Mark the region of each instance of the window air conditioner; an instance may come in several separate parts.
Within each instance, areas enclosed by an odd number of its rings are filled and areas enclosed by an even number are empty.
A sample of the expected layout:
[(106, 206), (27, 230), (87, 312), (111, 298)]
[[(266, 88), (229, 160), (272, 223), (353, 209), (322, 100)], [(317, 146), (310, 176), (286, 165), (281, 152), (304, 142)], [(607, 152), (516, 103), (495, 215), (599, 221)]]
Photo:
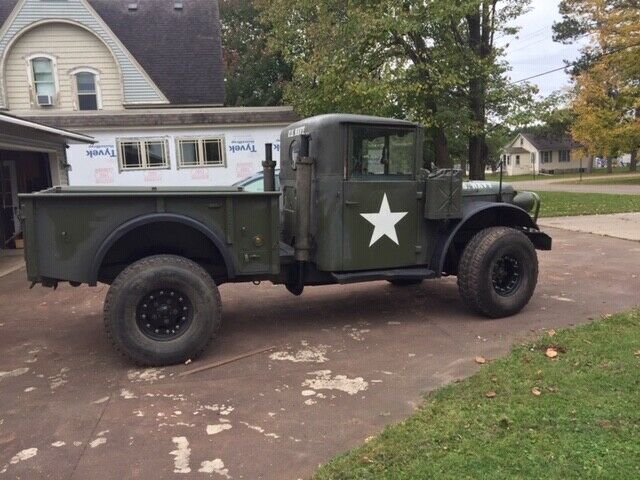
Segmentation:
[(53, 104), (53, 97), (50, 95), (38, 95), (37, 98), (37, 102), (39, 106), (52, 106)]

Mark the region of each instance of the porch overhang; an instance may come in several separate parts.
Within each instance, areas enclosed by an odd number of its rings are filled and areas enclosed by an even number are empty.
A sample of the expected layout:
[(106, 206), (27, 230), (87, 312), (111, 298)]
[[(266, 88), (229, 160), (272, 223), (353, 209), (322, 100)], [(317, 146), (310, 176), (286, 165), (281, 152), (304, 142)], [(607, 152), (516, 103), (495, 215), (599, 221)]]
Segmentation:
[[(28, 143), (30, 138), (41, 140), (46, 139), (47, 143), (70, 144), (92, 144), (97, 142), (90, 136), (63, 129), (49, 126), (43, 124), (4, 113), (0, 113), (0, 140), (2, 140), (3, 135), (6, 131), (7, 137), (20, 138), (20, 144)], [(11, 138), (5, 138), (3, 143), (11, 142)]]

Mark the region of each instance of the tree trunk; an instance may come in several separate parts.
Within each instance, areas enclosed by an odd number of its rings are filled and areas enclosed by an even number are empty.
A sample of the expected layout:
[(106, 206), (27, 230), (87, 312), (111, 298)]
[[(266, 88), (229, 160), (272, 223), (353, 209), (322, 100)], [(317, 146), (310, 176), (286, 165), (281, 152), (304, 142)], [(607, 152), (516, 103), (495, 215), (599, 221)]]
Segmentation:
[(631, 155), (629, 167), (630, 172), (637, 172), (638, 154), (638, 150), (632, 150)]
[(465, 176), (467, 175), (467, 163), (465, 158), (464, 155), (460, 157), (460, 169), (462, 172), (464, 177)]
[[(484, 73), (478, 68), (473, 74), (469, 82), (469, 105), (472, 117), (473, 127), (479, 133), (472, 133), (469, 138), (469, 179), (474, 180), (484, 180), (488, 153), (485, 130), (486, 124), (486, 88), (484, 80)], [(489, 55), (491, 49), (489, 33), (490, 29), (489, 22), (488, 4), (483, 2), (482, 11), (478, 9), (473, 15), (467, 15), (467, 21), (469, 32), (469, 46), (472, 51), (480, 62)]]
[(435, 150), (435, 163), (437, 167), (442, 168), (451, 168), (452, 166), (450, 155), (449, 156), (448, 144), (444, 128), (438, 127), (433, 127), (433, 139)]
[(586, 170), (588, 174), (591, 174), (593, 171), (594, 160), (593, 156), (589, 155), (588, 157), (587, 155), (587, 168)]
[(607, 169), (607, 173), (611, 174), (612, 172), (613, 174), (613, 164), (612, 159), (608, 157), (609, 158), (606, 158)]

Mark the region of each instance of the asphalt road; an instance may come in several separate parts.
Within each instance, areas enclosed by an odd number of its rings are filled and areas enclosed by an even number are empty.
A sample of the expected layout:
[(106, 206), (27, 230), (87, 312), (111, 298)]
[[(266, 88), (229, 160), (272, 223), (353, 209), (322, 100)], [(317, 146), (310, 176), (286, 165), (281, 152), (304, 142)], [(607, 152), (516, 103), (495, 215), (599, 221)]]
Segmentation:
[[(0, 478), (40, 479), (157, 479), (180, 478), (293, 479), (309, 477), (319, 464), (412, 414), (425, 392), (476, 372), (475, 355), (494, 358), (507, 353), (512, 344), (550, 328), (567, 327), (639, 305), (640, 243), (558, 230), (549, 230), (556, 240), (554, 252), (542, 252), (540, 285), (530, 305), (518, 316), (501, 320), (481, 320), (466, 311), (459, 302), (455, 279), (427, 282), (417, 287), (396, 288), (384, 282), (312, 288), (296, 299), (283, 288), (269, 285), (227, 285), (221, 288), (226, 327), (202, 359), (190, 365), (154, 370), (138, 370), (116, 355), (109, 346), (101, 324), (102, 301), (107, 287), (48, 290), (37, 287), (30, 291), (22, 270), (0, 278), (0, 473)], [(272, 353), (255, 356), (194, 375), (179, 377), (181, 371), (271, 345), (278, 347)]]

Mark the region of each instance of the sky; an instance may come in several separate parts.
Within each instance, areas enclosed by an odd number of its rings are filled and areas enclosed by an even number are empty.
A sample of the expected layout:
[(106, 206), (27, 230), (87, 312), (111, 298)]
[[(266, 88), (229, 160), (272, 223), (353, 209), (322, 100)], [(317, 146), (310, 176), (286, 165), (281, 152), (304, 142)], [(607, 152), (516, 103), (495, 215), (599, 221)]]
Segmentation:
[[(509, 44), (506, 53), (506, 57), (512, 68), (510, 75), (514, 81), (563, 66), (563, 60), (573, 61), (578, 58), (580, 44), (568, 45), (552, 42), (552, 26), (554, 22), (560, 20), (558, 9), (559, 0), (532, 0), (530, 11), (519, 18), (516, 23), (521, 29), (517, 36), (500, 39), (495, 43), (499, 45)], [(562, 71), (530, 80), (539, 86), (541, 96), (546, 96), (557, 90), (570, 85), (570, 78)]]

